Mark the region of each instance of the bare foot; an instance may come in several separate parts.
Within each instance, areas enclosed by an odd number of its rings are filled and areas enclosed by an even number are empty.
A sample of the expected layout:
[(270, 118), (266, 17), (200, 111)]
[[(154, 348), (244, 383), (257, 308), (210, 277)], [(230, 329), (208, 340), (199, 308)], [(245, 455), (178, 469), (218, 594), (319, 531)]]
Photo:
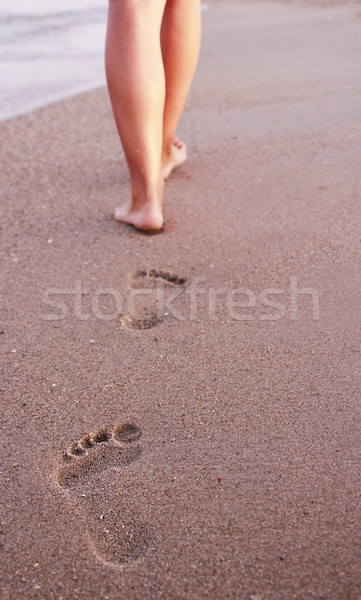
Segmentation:
[(114, 218), (119, 221), (132, 225), (138, 229), (146, 231), (154, 231), (162, 229), (163, 225), (163, 216), (161, 207), (158, 202), (147, 200), (142, 206), (135, 208), (133, 201), (126, 205), (114, 208)]
[(162, 171), (163, 179), (167, 180), (174, 169), (182, 164), (187, 160), (187, 156), (186, 145), (183, 141), (178, 138), (174, 138), (170, 154), (163, 154), (162, 165)]
[(114, 208), (114, 218), (119, 221), (132, 225), (140, 230), (147, 231), (157, 231), (162, 229), (163, 225), (163, 217), (162, 206), (164, 182), (160, 179), (158, 188), (151, 195), (144, 198), (140, 195), (135, 195), (133, 187), (133, 198), (128, 204)]

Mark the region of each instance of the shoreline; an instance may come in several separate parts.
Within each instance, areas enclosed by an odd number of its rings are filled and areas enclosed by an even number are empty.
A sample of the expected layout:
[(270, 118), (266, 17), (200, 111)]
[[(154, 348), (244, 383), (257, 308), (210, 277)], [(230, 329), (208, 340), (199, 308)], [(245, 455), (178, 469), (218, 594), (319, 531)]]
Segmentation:
[(39, 100), (27, 104), (18, 109), (13, 113), (0, 114), (0, 120), (6, 123), (16, 118), (25, 116), (42, 109), (46, 108), (63, 101), (70, 100), (76, 96), (102, 88), (106, 86), (106, 82), (98, 80), (92, 84), (72, 88), (68, 91), (64, 91), (63, 93), (55, 93), (47, 97), (47, 99)]
[[(98, 77), (92, 82), (83, 84), (79, 86), (75, 85), (59, 92), (50, 92), (41, 98), (37, 98), (32, 101), (26, 102), (13, 111), (9, 109), (0, 113), (0, 120), (5, 122), (13, 119), (19, 116), (22, 116), (55, 103), (98, 88), (106, 86), (105, 73), (103, 78)], [(316, 8), (328, 8), (332, 7), (336, 8), (346, 5), (356, 5), (356, 0), (294, 0), (290, 2), (287, 0), (272, 0), (274, 4), (286, 4), (297, 7), (303, 6), (312, 6)], [(208, 11), (212, 4), (217, 5), (217, 0), (212, 0), (208, 3), (202, 3), (201, 8), (202, 12)], [(241, 3), (248, 4), (252, 4), (251, 0), (241, 0)], [(240, 0), (232, 0), (237, 4)], [(255, 0), (256, 2), (262, 0)]]

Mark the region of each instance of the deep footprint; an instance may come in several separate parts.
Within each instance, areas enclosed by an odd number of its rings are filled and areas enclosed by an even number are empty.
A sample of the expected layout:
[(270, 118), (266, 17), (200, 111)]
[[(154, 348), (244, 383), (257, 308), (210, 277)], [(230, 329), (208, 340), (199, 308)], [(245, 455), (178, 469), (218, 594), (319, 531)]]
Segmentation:
[(130, 276), (130, 287), (134, 288), (145, 287), (149, 287), (156, 286), (158, 282), (160, 282), (174, 286), (184, 286), (186, 282), (186, 278), (182, 277), (170, 272), (161, 270), (153, 269), (148, 269), (146, 270), (141, 270), (137, 271)]
[(142, 432), (134, 423), (121, 423), (113, 428), (111, 432), (105, 429), (100, 429), (76, 442), (64, 453), (55, 475), (56, 480), (75, 507), (81, 523), (85, 529), (90, 548), (98, 559), (105, 563), (116, 566), (131, 562), (143, 556), (152, 546), (152, 537), (148, 527), (132, 508), (132, 503), (124, 496), (119, 475), (123, 470), (140, 457), (142, 452), (139, 442)]

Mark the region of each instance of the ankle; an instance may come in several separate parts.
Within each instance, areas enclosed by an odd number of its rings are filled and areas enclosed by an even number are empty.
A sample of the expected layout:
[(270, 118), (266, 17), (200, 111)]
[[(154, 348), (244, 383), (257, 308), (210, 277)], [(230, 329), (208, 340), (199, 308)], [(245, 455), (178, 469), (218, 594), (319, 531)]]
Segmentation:
[(162, 197), (164, 184), (163, 178), (160, 176), (155, 182), (149, 181), (145, 182), (143, 181), (139, 182), (131, 181), (131, 189), (132, 197), (134, 205), (141, 205), (148, 204), (160, 199)]
[(164, 139), (162, 149), (162, 156), (163, 158), (167, 158), (171, 157), (173, 152), (174, 137), (173, 135), (170, 137), (168, 136)]

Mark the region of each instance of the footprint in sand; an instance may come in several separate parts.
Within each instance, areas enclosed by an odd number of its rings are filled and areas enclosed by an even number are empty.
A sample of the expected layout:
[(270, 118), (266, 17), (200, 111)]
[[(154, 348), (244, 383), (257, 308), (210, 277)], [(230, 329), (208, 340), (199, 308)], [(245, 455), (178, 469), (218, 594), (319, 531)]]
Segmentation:
[(165, 286), (171, 288), (181, 288), (185, 286), (186, 279), (168, 271), (153, 269), (146, 270), (139, 270), (129, 276), (129, 287), (135, 290), (139, 290), (139, 294), (133, 298), (133, 304), (127, 315), (120, 315), (120, 321), (123, 326), (132, 329), (142, 330), (152, 328), (160, 324), (168, 314), (164, 309), (164, 296), (158, 292)]
[(115, 426), (111, 431), (101, 429), (77, 441), (64, 454), (55, 474), (56, 481), (73, 505), (86, 534), (90, 548), (97, 558), (103, 562), (115, 566), (131, 562), (143, 556), (152, 546), (153, 540), (147, 525), (143, 523), (124, 494), (119, 476), (128, 466), (139, 458), (142, 452), (139, 442), (142, 432), (134, 423), (127, 422)]
[(148, 288), (155, 287), (160, 284), (164, 284), (174, 286), (184, 286), (187, 280), (183, 277), (181, 277), (174, 273), (168, 271), (153, 269), (149, 269), (145, 270), (139, 270), (131, 274), (129, 278), (129, 284), (131, 288), (140, 288), (144, 287)]
[(141, 309), (138, 308), (134, 313), (130, 313), (124, 316), (122, 314), (120, 317), (120, 321), (123, 326), (130, 329), (143, 330), (152, 328), (158, 325), (163, 321), (166, 316), (164, 312), (158, 311), (154, 308), (146, 306)]

